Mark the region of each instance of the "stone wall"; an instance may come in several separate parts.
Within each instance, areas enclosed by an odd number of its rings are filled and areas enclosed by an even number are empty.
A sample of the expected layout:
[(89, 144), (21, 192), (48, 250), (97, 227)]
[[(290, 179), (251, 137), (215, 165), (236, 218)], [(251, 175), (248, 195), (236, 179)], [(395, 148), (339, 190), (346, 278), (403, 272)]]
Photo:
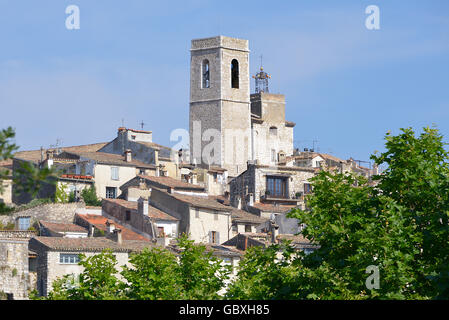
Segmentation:
[(29, 272), (29, 257), (28, 244), (29, 240), (34, 234), (33, 232), (23, 231), (6, 231), (0, 230), (0, 291), (13, 295), (13, 299), (27, 299), (30, 291), (35, 288), (35, 274)]
[(68, 203), (64, 204), (60, 203), (43, 204), (32, 208), (20, 210), (16, 212), (14, 212), (7, 216), (0, 216), (0, 222), (5, 225), (8, 223), (16, 223), (16, 219), (19, 217), (31, 217), (31, 226), (39, 220), (46, 220), (51, 221), (66, 222), (70, 223), (74, 221), (75, 212), (85, 208), (84, 203), (80, 202), (76, 203)]

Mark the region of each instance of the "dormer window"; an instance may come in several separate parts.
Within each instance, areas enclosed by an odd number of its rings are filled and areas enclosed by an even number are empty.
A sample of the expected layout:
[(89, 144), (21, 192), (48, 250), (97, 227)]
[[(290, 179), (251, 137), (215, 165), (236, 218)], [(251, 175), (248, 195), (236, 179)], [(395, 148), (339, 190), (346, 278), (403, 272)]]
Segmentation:
[(231, 82), (232, 88), (239, 88), (239, 64), (237, 60), (235, 59), (233, 59), (231, 63)]
[(209, 62), (207, 59), (203, 61), (202, 66), (202, 88), (210, 88), (210, 71)]

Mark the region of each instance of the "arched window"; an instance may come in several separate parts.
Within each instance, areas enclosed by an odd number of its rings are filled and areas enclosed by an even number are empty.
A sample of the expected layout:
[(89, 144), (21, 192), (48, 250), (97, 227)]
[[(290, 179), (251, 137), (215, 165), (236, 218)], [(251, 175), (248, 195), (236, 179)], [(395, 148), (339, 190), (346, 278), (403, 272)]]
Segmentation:
[(237, 60), (235, 59), (233, 59), (231, 63), (231, 82), (232, 88), (239, 88), (239, 64)]
[(202, 68), (202, 88), (209, 88), (210, 86), (210, 75), (209, 62), (207, 59), (203, 61)]
[(270, 127), (269, 131), (270, 133), (270, 135), (272, 135), (276, 136), (277, 134), (277, 128), (275, 127)]

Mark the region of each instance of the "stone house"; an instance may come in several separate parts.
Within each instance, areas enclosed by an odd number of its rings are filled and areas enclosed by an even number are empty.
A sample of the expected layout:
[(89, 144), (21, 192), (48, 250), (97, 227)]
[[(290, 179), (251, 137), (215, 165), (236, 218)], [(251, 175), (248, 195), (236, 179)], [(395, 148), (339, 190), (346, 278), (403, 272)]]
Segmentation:
[[(28, 163), (36, 167), (52, 167), (57, 169), (61, 174), (74, 174), (76, 159), (72, 159), (58, 156), (64, 152), (96, 152), (107, 143), (97, 143), (95, 144), (67, 147), (62, 147), (45, 150), (46, 149), (26, 151), (21, 151), (14, 154), (12, 172), (17, 172), (21, 170), (23, 164)], [(54, 195), (56, 187), (50, 184), (44, 184), (42, 188), (39, 191), (36, 197), (34, 197), (30, 194), (22, 191), (18, 192), (17, 186), (13, 184), (12, 189), (12, 202), (15, 204), (24, 204), (28, 203), (35, 198), (48, 198)]]
[(146, 248), (155, 247), (152, 243), (147, 241), (131, 240), (121, 240), (121, 229), (116, 229), (114, 233), (116, 237), (114, 241), (103, 237), (73, 238), (53, 237), (34, 237), (29, 242), (29, 249), (37, 254), (37, 290), (40, 296), (47, 296), (52, 289), (52, 285), (55, 280), (67, 274), (76, 276), (83, 272), (83, 267), (78, 265), (79, 259), (79, 254), (83, 254), (88, 257), (100, 253), (106, 249), (111, 249), (118, 262), (118, 271), (120, 272), (123, 265), (129, 265), (129, 254), (133, 252), (138, 252)]
[(232, 208), (219, 203), (215, 197), (206, 195), (183, 194), (172, 189), (165, 190), (153, 187), (151, 193), (150, 201), (151, 205), (170, 215), (179, 219), (179, 226), (178, 233), (184, 233), (189, 234), (191, 239), (198, 243), (209, 243), (220, 244), (230, 238), (232, 225), (231, 214)]
[(28, 208), (18, 209), (8, 215), (0, 216), (0, 222), (4, 225), (11, 223), (15, 224), (16, 229), (21, 230), (27, 230), (31, 227), (38, 229), (38, 223), (40, 220), (64, 223), (73, 223), (76, 212), (86, 210), (84, 203), (80, 202), (75, 203), (53, 203), (43, 204)]
[(28, 299), (29, 292), (35, 288), (36, 284), (35, 253), (29, 250), (28, 243), (31, 237), (35, 236), (35, 232), (14, 230), (0, 230), (0, 291), (6, 294), (9, 299)]
[[(139, 175), (122, 185), (121, 189), (126, 195), (126, 190), (132, 187), (138, 187), (142, 190), (150, 190), (153, 188), (158, 188), (166, 191), (170, 191), (181, 194), (198, 195), (206, 196), (207, 194), (204, 186), (183, 181), (169, 177), (161, 176), (157, 176)], [(127, 194), (131, 194), (128, 190)]]
[(178, 158), (176, 151), (168, 147), (163, 146), (152, 141), (152, 132), (150, 131), (138, 130), (121, 127), (118, 128), (117, 137), (99, 150), (101, 152), (122, 155), (126, 150), (130, 150), (133, 158), (145, 163), (154, 165), (158, 171), (157, 175), (164, 175), (176, 178), (178, 175), (178, 170), (176, 162)]
[(75, 174), (82, 175), (92, 176), (95, 183), (98, 198), (117, 198), (120, 194), (120, 187), (126, 182), (140, 174), (155, 175), (157, 167), (132, 158), (131, 150), (125, 150), (124, 155), (111, 154), (100, 152), (78, 153), (72, 153), (66, 152), (60, 157), (76, 158)]
[(39, 232), (39, 236), (57, 237), (76, 238), (86, 238), (88, 235), (88, 230), (76, 224), (71, 223), (57, 222), (47, 221), (41, 220), (38, 222)]
[(137, 201), (128, 201), (121, 199), (105, 199), (102, 204), (103, 214), (107, 218), (112, 219), (116, 222), (121, 224), (130, 229), (151, 239), (156, 239), (161, 238), (163, 243), (169, 242), (170, 238), (175, 238), (178, 236), (179, 228), (179, 218), (162, 211), (156, 207), (146, 198), (141, 198)]

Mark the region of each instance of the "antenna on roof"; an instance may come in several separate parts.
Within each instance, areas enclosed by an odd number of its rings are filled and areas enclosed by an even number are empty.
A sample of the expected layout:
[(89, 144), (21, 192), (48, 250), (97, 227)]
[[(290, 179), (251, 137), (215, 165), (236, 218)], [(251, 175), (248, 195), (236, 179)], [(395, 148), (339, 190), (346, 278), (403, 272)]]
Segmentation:
[(140, 123), (142, 131), (144, 128), (145, 122), (144, 124), (143, 119), (141, 123)]
[(124, 126), (124, 118), (121, 119), (122, 125), (123, 128)]

